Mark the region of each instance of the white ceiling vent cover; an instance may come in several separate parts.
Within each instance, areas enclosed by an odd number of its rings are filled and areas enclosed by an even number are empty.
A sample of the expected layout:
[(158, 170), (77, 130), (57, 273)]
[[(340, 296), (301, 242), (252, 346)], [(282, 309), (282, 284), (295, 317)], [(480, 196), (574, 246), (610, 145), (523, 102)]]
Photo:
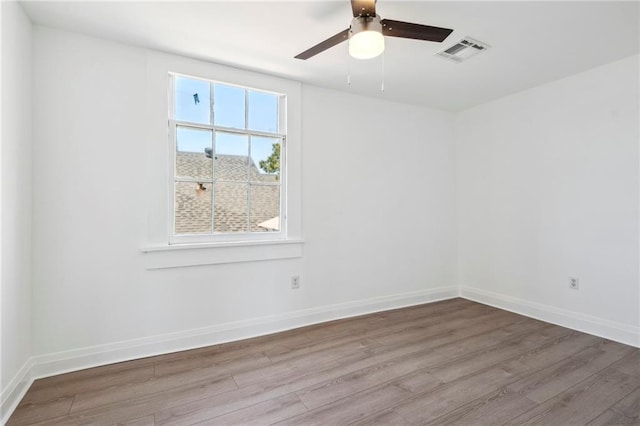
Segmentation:
[(457, 63), (460, 63), (473, 56), (479, 53), (487, 50), (490, 46), (485, 43), (480, 42), (469, 37), (464, 37), (464, 38), (452, 46), (437, 52), (436, 55), (447, 59)]

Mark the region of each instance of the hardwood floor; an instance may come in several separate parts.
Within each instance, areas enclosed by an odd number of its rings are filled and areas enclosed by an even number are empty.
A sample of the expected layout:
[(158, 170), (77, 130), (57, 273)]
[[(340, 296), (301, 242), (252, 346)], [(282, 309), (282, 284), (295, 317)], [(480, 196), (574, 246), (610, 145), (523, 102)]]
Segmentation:
[(32, 386), (7, 425), (189, 425), (270, 424), (295, 425), (445, 424), (490, 425), (508, 424), (577, 425), (599, 425), (640, 424), (640, 349), (599, 338), (462, 299), (450, 300), (342, 320), (263, 337), (100, 367), (38, 380)]

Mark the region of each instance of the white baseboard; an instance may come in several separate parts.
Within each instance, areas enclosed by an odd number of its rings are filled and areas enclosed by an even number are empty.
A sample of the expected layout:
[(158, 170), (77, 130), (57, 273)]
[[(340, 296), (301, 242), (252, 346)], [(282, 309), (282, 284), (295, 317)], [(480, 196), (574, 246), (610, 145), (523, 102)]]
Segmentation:
[(31, 376), (31, 370), (33, 366), (33, 358), (29, 358), (23, 365), (17, 373), (4, 389), (0, 395), (0, 422), (4, 425), (8, 420), (10, 416), (24, 396), (33, 382), (33, 378)]
[(35, 379), (113, 363), (207, 346), (275, 333), (314, 324), (372, 313), (458, 297), (458, 286), (451, 286), (330, 305), (266, 317), (262, 317), (173, 333), (37, 356), (30, 358), (12, 381), (2, 392), (2, 420), (4, 424)]
[(496, 293), (469, 287), (460, 286), (460, 296), (467, 299), (551, 323), (608, 339), (636, 347), (640, 347), (640, 328), (617, 322), (563, 309), (549, 305), (532, 302)]

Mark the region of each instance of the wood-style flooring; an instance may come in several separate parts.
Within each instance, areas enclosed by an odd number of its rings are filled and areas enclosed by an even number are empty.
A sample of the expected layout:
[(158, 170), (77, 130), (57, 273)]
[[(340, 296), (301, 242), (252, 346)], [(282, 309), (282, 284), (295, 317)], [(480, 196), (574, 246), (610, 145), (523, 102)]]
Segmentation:
[(326, 323), (268, 336), (105, 366), (35, 381), (7, 425), (224, 425), (239, 424), (262, 425), (352, 425), (388, 424), (395, 425), (439, 424), (482, 425), (601, 425), (640, 424), (640, 349), (638, 349), (459, 298), (445, 301)]

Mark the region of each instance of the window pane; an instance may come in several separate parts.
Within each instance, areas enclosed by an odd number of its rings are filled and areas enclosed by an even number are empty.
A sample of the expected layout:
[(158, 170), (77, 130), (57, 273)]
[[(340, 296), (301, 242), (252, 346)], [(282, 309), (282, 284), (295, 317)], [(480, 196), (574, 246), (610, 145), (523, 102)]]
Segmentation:
[(174, 81), (175, 99), (175, 119), (178, 120), (204, 124), (210, 124), (210, 85), (208, 82), (176, 76)]
[(280, 154), (281, 146), (279, 138), (257, 137), (251, 137), (251, 180), (263, 182), (277, 182), (280, 174)]
[(280, 185), (251, 185), (251, 212), (250, 220), (252, 232), (276, 231), (280, 231)]
[(245, 90), (242, 88), (218, 84), (214, 84), (214, 125), (226, 127), (244, 129), (245, 127)]
[(211, 234), (211, 215), (212, 183), (181, 182), (175, 182), (175, 234)]
[(176, 154), (176, 176), (181, 177), (201, 178), (208, 180), (212, 180), (212, 160), (211, 156), (212, 138), (212, 132), (207, 130), (194, 129), (178, 127), (176, 131), (176, 145), (177, 149)]
[(215, 178), (223, 180), (238, 181), (246, 182), (248, 178), (249, 163), (248, 150), (249, 137), (246, 135), (240, 135), (221, 132), (216, 132)]
[(263, 92), (249, 91), (249, 109), (248, 113), (249, 123), (248, 129), (267, 132), (276, 133), (278, 132), (278, 95)]
[(215, 232), (247, 232), (248, 208), (248, 185), (246, 184), (219, 182), (215, 182), (215, 215), (214, 220)]

